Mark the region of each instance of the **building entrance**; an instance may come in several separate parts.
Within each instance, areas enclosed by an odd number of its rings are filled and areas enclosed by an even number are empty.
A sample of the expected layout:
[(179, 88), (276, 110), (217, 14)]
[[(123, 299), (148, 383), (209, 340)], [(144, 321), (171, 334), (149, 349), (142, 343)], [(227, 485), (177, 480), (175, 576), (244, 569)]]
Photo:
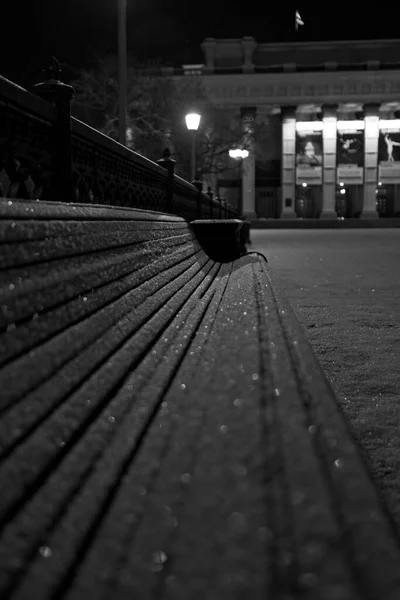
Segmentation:
[(383, 184), (377, 188), (377, 201), (376, 205), (378, 214), (380, 218), (400, 217), (400, 184)]
[(262, 188), (256, 188), (256, 203), (255, 210), (258, 218), (279, 218), (281, 211), (281, 207), (279, 199), (279, 191), (278, 187), (266, 187)]
[(319, 218), (322, 211), (322, 186), (296, 186), (296, 194), (295, 211), (298, 218)]
[(360, 218), (363, 206), (363, 185), (349, 185), (347, 186), (338, 186), (336, 192), (336, 197), (335, 210), (339, 218)]

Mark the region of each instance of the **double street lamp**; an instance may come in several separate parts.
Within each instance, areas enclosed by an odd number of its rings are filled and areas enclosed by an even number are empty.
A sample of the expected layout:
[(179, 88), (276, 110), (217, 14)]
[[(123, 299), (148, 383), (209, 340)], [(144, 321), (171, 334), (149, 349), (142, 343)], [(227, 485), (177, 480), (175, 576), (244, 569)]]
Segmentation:
[(243, 192), (242, 182), (243, 172), (243, 160), (249, 156), (249, 151), (245, 149), (230, 149), (229, 154), (230, 158), (232, 158), (236, 160), (240, 160), (239, 167), (239, 204), (238, 209), (240, 214), (242, 214), (243, 206), (243, 200), (242, 196)]
[(200, 124), (201, 116), (196, 112), (191, 112), (186, 115), (185, 119), (187, 128), (187, 129), (192, 132), (192, 138), (191, 161), (191, 168), (192, 180), (195, 180), (196, 176), (196, 133), (198, 129)]
[(249, 151), (245, 149), (230, 149), (229, 151), (229, 155), (231, 158), (238, 159), (243, 159), (248, 157), (249, 155)]

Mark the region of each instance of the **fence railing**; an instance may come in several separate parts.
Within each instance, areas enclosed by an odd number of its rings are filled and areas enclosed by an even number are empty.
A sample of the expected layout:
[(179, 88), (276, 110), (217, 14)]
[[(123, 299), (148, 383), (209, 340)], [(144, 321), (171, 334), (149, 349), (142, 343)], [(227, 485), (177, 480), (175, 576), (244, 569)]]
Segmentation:
[(174, 163), (167, 148), (158, 164), (129, 149), (70, 115), (70, 88), (54, 77), (37, 86), (36, 90), (45, 100), (0, 76), (0, 197), (47, 200), (101, 204), (138, 208), (176, 214), (188, 220), (213, 218), (218, 219), (238, 217), (238, 212), (223, 200), (214, 197), (212, 191), (202, 192), (202, 182), (190, 183), (174, 174)]

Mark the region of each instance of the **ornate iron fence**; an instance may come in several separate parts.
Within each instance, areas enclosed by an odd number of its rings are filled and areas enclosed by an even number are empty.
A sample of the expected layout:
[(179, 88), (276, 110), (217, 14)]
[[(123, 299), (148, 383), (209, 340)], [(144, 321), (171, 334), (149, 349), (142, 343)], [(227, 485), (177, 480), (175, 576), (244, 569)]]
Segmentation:
[(167, 149), (158, 165), (71, 116), (69, 109), (71, 88), (57, 79), (58, 71), (53, 66), (50, 70), (52, 77), (35, 88), (46, 100), (33, 94), (0, 76), (0, 197), (116, 205), (178, 214), (188, 220), (199, 218), (238, 218), (237, 211), (221, 199), (214, 199), (212, 193), (203, 193), (201, 182), (190, 183), (174, 174), (174, 163)]

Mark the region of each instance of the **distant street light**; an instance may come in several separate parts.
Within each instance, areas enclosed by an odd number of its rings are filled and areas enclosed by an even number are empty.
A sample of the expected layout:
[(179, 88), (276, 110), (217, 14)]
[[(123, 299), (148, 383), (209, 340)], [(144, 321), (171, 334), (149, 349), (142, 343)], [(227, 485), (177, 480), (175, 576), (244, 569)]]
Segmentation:
[(195, 150), (196, 136), (196, 131), (198, 130), (201, 118), (199, 114), (195, 112), (192, 112), (187, 114), (185, 118), (187, 129), (193, 132), (192, 135), (192, 151), (191, 162), (192, 180), (195, 180), (196, 176), (196, 154)]
[(229, 151), (229, 155), (231, 158), (238, 159), (244, 159), (248, 157), (249, 155), (249, 151), (245, 149), (230, 149)]
[(229, 149), (229, 156), (234, 159), (240, 160), (239, 169), (239, 213), (241, 216), (243, 209), (243, 196), (242, 198), (243, 190), (242, 182), (243, 172), (243, 160), (249, 156), (249, 151), (245, 149)]
[(127, 133), (126, 129), (127, 121), (127, 54), (126, 25), (126, 0), (118, 0), (118, 67), (119, 89), (119, 142), (124, 145), (127, 145)]

